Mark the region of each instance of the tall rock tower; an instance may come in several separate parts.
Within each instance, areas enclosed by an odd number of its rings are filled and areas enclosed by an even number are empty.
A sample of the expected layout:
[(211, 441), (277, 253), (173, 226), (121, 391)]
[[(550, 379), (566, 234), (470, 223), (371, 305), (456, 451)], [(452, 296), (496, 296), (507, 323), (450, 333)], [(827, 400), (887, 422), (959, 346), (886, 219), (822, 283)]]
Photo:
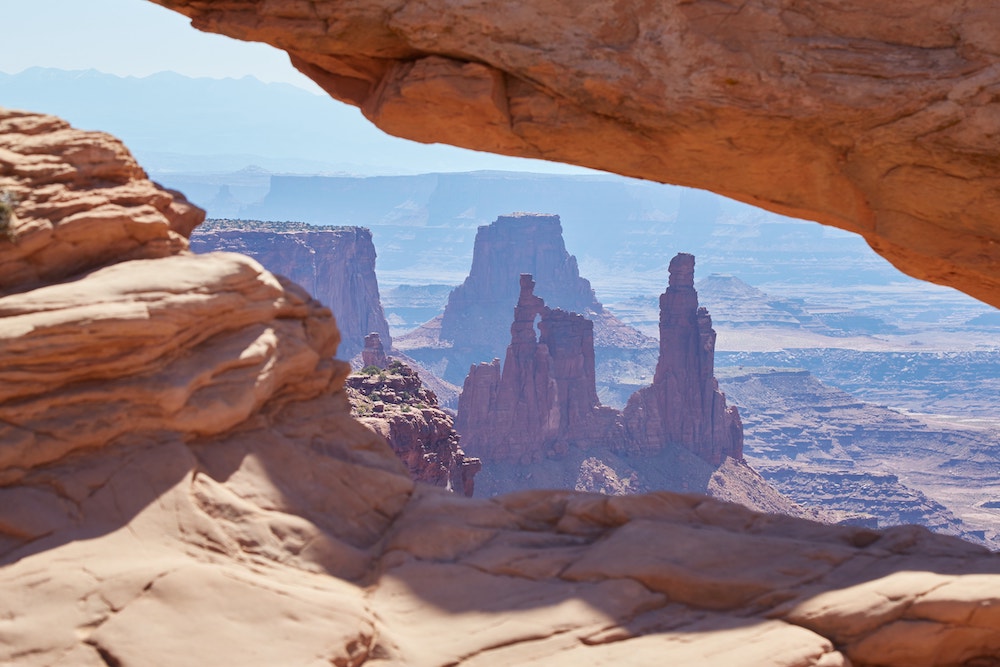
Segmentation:
[(595, 387), (593, 323), (578, 314), (547, 307), (542, 299), (534, 294), (535, 281), (526, 273), (519, 280), (520, 292), (510, 330), (510, 341), (502, 370), (497, 360), (472, 366), (460, 397), (456, 427), (467, 450), (482, 458), (487, 465), (491, 461), (511, 461), (525, 464), (565, 454), (571, 446), (588, 449), (621, 440), (621, 429), (616, 409), (600, 406)]
[(629, 451), (636, 453), (652, 453), (670, 444), (684, 447), (708, 462), (718, 465), (727, 457), (742, 460), (743, 440), (742, 422), (735, 406), (729, 408), (714, 376), (714, 355), (716, 336), (707, 308), (699, 307), (694, 282), (695, 257), (681, 252), (671, 260), (669, 267), (669, 286), (660, 298), (660, 353), (653, 384), (635, 393), (629, 400), (623, 412)]

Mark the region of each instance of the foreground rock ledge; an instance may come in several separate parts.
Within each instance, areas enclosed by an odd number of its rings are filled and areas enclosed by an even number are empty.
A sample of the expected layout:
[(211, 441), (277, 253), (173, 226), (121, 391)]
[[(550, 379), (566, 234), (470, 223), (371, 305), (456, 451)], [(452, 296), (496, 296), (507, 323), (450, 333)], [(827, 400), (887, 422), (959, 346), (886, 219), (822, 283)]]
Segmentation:
[[(76, 233), (75, 216), (127, 186), (137, 196), (117, 201), (109, 228), (94, 223), (96, 239), (122, 239), (123, 257), (104, 261), (86, 243), (67, 244), (88, 256), (76, 273), (65, 267), (57, 284), (35, 286), (43, 272), (28, 271), (0, 297), (0, 371), (3, 375), (0, 455), (0, 664), (64, 666), (538, 665), (907, 666), (994, 664), (1000, 652), (1000, 558), (976, 546), (909, 526), (880, 533), (761, 514), (704, 497), (664, 493), (617, 498), (570, 492), (530, 492), (476, 501), (412, 481), (384, 441), (350, 417), (343, 381), (347, 365), (332, 359), (338, 336), (329, 311), (249, 258), (223, 253), (193, 256), (185, 249), (187, 229), (164, 212), (183, 210), (195, 223), (201, 215), (178, 196), (155, 188), (138, 168), (123, 174), (115, 165), (134, 165), (124, 148), (104, 135), (84, 135), (49, 117), (0, 110), (0, 186), (23, 193), (3, 243)], [(120, 180), (90, 177), (65, 148), (89, 142), (112, 148), (89, 154)], [(38, 145), (24, 131), (50, 125), (48, 159), (13, 148)], [(74, 187), (38, 185), (55, 172)], [(162, 240), (147, 246), (124, 241), (136, 235)], [(59, 207), (41, 206), (47, 195), (59, 195)]]
[(388, 133), (425, 142), (442, 142), (486, 151), (567, 162), (651, 180), (703, 188), (782, 213), (818, 221), (862, 234), (875, 250), (912, 276), (954, 287), (1000, 307), (1000, 160), (996, 140), (1000, 107), (1000, 6), (990, 0), (906, 0), (890, 3), (849, 0), (831, 2), (675, 0), (671, 2), (536, 2), (516, 4), (492, 0), (233, 0), (224, 3), (199, 0), (153, 0), (191, 17), (196, 28), (285, 48), (295, 65), (336, 98), (359, 106), (370, 120)]

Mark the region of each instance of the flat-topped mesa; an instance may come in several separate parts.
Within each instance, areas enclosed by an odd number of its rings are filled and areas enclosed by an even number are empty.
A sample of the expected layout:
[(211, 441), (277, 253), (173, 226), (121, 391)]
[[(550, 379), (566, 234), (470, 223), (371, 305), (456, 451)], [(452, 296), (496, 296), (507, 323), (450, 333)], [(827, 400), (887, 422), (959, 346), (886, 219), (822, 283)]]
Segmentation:
[(511, 337), (502, 371), (497, 360), (471, 367), (460, 398), (456, 426), (468, 451), (488, 461), (533, 462), (567, 453), (570, 444), (586, 449), (621, 436), (616, 410), (600, 406), (595, 387), (593, 324), (581, 315), (547, 307), (542, 299), (534, 294), (535, 282), (528, 273), (520, 276), (520, 293), (510, 330)]
[(334, 312), (342, 338), (338, 357), (349, 360), (363, 350), (365, 335), (377, 331), (383, 344), (391, 350), (392, 342), (381, 304), (375, 269), (376, 255), (370, 230), (361, 227), (341, 226), (320, 226), (297, 222), (278, 222), (243, 220), (209, 220), (191, 235), (191, 249), (197, 252), (225, 250), (250, 255), (270, 271), (288, 277)]
[(534, 275), (539, 291), (551, 306), (585, 314), (603, 312), (603, 307), (597, 300), (588, 280), (580, 277), (576, 259), (565, 250), (560, 216), (529, 213), (515, 213), (499, 217), (491, 225), (479, 226), (475, 241), (472, 267), (466, 280), (450, 294), (442, 319), (440, 337), (461, 348), (478, 348), (499, 351), (504, 349), (507, 341), (504, 332), (509, 321), (510, 305), (519, 298), (517, 276), (522, 273)]
[(660, 298), (660, 354), (652, 385), (637, 392), (630, 398), (623, 413), (630, 451), (637, 453), (658, 451), (668, 444), (683, 446), (708, 462), (718, 465), (727, 457), (742, 460), (743, 436), (742, 425), (737, 409), (728, 406), (714, 376), (714, 355), (716, 336), (708, 310), (698, 305), (698, 297), (694, 286), (694, 255), (679, 253), (669, 264), (669, 286)]
[(389, 359), (387, 357), (378, 332), (372, 332), (364, 337), (364, 347), (361, 353), (362, 357), (362, 363), (364, 367), (374, 366), (383, 369), (387, 367), (389, 363)]

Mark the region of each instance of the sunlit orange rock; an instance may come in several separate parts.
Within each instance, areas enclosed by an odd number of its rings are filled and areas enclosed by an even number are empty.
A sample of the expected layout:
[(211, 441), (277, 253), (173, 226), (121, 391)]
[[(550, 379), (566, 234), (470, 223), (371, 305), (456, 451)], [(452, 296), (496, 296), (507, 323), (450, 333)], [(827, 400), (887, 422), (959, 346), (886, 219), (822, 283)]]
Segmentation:
[(715, 2), (706, 0), (508, 3), (497, 0), (313, 0), (234, 0), (220, 4), (192, 0), (154, 0), (191, 17), (196, 28), (285, 48), (295, 65), (336, 98), (357, 105), (370, 120), (389, 133), (424, 142), (443, 142), (480, 150), (573, 163), (642, 178), (706, 189), (779, 212), (858, 232), (881, 254), (910, 275), (958, 288), (993, 305), (1000, 305), (1000, 180), (996, 139), (1000, 122), (996, 80), (1000, 62), (1000, 6), (989, 0), (873, 3), (866, 0)]

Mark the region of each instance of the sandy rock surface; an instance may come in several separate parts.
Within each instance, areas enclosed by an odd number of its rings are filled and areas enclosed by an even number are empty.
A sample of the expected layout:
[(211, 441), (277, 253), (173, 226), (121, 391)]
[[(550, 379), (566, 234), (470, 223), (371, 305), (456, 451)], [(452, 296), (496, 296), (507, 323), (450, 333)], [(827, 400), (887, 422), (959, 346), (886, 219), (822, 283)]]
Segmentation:
[(368, 118), (389, 133), (424, 142), (444, 142), (479, 150), (568, 162), (652, 180), (704, 188), (776, 211), (861, 233), (877, 251), (910, 275), (952, 286), (1000, 306), (1000, 227), (994, 213), (1000, 208), (995, 139), (998, 125), (997, 76), (1000, 64), (1000, 7), (989, 0), (907, 0), (891, 3), (845, 0), (820, 3), (761, 0), (738, 2), (624, 0), (612, 3), (542, 1), (515, 5), (497, 0), (236, 0), (219, 4), (192, 0), (154, 0), (191, 17), (196, 28), (285, 48), (295, 65), (335, 97), (359, 106)]

